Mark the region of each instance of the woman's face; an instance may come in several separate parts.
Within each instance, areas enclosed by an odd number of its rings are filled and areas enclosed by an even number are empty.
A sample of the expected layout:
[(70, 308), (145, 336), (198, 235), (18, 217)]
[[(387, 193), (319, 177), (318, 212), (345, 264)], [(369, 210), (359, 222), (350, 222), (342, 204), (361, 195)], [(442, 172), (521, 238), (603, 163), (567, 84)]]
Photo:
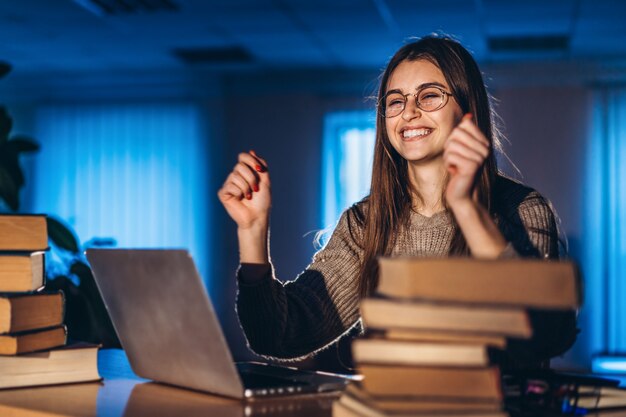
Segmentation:
[[(463, 115), (460, 107), (454, 97), (449, 96), (447, 102), (443, 107), (431, 112), (426, 112), (418, 108), (413, 95), (408, 95), (404, 112), (394, 117), (386, 118), (386, 131), (392, 145), (401, 156), (408, 161), (415, 164), (429, 163), (436, 160), (442, 160), (445, 142), (452, 131), (460, 121)], [(404, 61), (398, 65), (389, 78), (386, 91), (398, 90), (402, 94), (415, 93), (428, 84), (438, 86), (446, 92), (451, 92), (443, 74), (439, 68), (428, 60), (423, 59), (414, 61)]]

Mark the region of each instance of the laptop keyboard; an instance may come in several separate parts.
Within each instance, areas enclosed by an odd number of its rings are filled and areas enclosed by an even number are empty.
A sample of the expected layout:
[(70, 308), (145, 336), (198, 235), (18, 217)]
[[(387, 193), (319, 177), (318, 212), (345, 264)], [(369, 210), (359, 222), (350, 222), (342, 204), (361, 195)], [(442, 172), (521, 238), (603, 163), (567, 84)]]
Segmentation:
[(294, 380), (289, 378), (284, 378), (276, 376), (265, 375), (243, 372), (240, 374), (244, 387), (249, 389), (268, 388), (304, 386), (309, 385), (308, 383), (301, 381)]
[(248, 362), (236, 363), (244, 389), (244, 393), (245, 397), (269, 396), (277, 395), (300, 394), (318, 392), (335, 391), (343, 389), (347, 381), (344, 377), (325, 375), (319, 373), (294, 369), (285, 367)]

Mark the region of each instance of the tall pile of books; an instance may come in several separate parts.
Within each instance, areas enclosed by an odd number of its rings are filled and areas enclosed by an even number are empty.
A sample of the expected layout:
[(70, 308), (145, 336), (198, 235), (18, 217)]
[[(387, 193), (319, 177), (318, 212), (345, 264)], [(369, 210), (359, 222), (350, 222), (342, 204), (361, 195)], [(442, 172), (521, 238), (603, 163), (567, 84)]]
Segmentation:
[[(62, 292), (50, 292), (42, 291), (45, 284), (45, 252), (48, 247), (48, 238), (46, 217), (41, 215), (0, 215), (0, 388), (72, 382), (99, 379), (96, 362), (97, 347), (80, 344), (66, 347), (67, 330), (64, 324), (64, 296)], [(72, 363), (72, 359), (83, 358), (82, 362)]]
[(572, 263), (530, 260), (486, 261), (467, 259), (436, 259), (382, 258), (380, 262), (379, 286), (376, 296), (362, 300), (361, 313), (366, 335), (354, 341), (352, 347), (354, 361), (363, 377), (361, 383), (351, 385), (333, 406), (333, 417), (410, 415), (423, 414), (452, 415), (474, 413), (484, 416), (504, 416), (501, 372), (492, 355), (495, 351), (505, 349), (509, 338), (529, 339), (532, 335), (528, 309), (567, 310), (579, 307), (580, 289), (577, 270)]

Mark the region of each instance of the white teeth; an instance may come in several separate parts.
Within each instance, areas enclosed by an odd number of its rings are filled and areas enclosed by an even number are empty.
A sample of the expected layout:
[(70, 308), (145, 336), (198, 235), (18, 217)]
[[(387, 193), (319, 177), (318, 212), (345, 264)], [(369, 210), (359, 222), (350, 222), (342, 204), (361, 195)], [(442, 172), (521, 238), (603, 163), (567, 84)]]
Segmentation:
[(431, 133), (432, 129), (424, 128), (419, 129), (405, 130), (403, 133), (403, 137), (406, 138), (410, 138), (418, 136), (424, 136), (430, 133)]

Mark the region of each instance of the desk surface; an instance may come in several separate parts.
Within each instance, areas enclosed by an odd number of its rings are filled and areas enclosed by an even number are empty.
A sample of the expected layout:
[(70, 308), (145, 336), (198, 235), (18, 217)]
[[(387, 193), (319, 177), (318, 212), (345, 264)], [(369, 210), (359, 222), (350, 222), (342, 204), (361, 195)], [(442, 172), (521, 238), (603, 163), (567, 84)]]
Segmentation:
[(117, 349), (108, 349), (99, 351), (98, 362), (99, 371), (104, 380), (100, 383), (74, 384), (6, 390), (0, 390), (0, 415), (4, 416), (27, 417), (61, 416), (100, 417), (154, 417), (179, 415), (192, 417), (199, 416), (251, 417), (256, 416), (285, 416), (318, 417), (331, 416), (331, 405), (337, 394), (329, 394), (258, 400), (244, 402), (158, 384), (137, 377), (131, 370), (124, 352)]

